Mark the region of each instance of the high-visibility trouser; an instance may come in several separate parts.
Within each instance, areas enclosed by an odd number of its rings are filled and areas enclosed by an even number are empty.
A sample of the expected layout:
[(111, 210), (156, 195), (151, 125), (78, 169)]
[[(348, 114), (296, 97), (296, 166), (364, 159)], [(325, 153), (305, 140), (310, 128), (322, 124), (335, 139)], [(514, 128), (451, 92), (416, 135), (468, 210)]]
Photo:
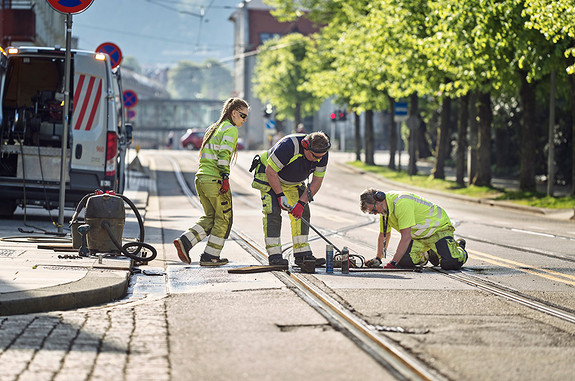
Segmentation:
[[(263, 220), (264, 235), (266, 247), (268, 255), (282, 254), (281, 241), (281, 236), (282, 210), (277, 200), (277, 196), (273, 190), (267, 192), (261, 191)], [(295, 257), (312, 255), (308, 241), (309, 227), (300, 220), (296, 220), (290, 213), (289, 217), (293, 244), (293, 252)], [(288, 185), (282, 184), (282, 189), (289, 202), (292, 206), (296, 204), (303, 191), (304, 188), (299, 185)], [(309, 204), (305, 205), (302, 217), (309, 221), (310, 215)]]
[(460, 247), (453, 237), (454, 228), (450, 228), (436, 232), (428, 238), (412, 240), (407, 250), (407, 252), (397, 264), (401, 267), (413, 267), (416, 265), (426, 265), (428, 258), (428, 250), (433, 251), (439, 258), (441, 268), (447, 270), (453, 270), (458, 269), (469, 259), (466, 250)]
[(231, 189), (222, 195), (219, 191), (221, 186), (221, 179), (216, 177), (208, 176), (196, 176), (195, 183), (196, 190), (204, 210), (204, 214), (198, 221), (185, 235), (189, 239), (193, 246), (209, 235), (208, 241), (204, 253), (219, 257), (224, 245), (225, 241), (229, 236), (233, 221), (232, 202)]

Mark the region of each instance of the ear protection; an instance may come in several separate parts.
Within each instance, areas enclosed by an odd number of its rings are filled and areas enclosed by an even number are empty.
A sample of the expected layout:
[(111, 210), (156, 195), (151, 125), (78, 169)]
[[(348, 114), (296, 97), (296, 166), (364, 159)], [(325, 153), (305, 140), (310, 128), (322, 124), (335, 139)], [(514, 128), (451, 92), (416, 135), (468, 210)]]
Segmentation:
[(301, 144), (304, 149), (309, 150), (311, 145), (309, 140), (306, 136), (301, 142)]
[(384, 192), (380, 191), (376, 191), (373, 196), (376, 201), (381, 202), (385, 200), (386, 198), (386, 196)]

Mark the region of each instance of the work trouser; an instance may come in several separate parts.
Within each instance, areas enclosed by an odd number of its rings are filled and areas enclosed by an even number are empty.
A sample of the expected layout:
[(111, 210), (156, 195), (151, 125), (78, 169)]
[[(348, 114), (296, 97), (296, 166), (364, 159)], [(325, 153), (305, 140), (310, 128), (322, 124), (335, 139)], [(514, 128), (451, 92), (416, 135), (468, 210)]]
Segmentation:
[[(267, 192), (261, 191), (263, 220), (264, 236), (268, 256), (282, 254), (281, 239), (282, 210), (278, 202), (277, 195), (272, 189)], [(309, 227), (299, 219), (297, 221), (290, 213), (289, 217), (293, 244), (293, 249), (294, 257), (300, 257), (312, 255), (308, 241)], [(282, 189), (289, 202), (292, 206), (296, 204), (305, 188), (301, 185), (288, 185), (282, 184)], [(309, 204), (305, 205), (302, 217), (309, 221), (310, 213)]]
[(441, 268), (445, 270), (453, 270), (458, 269), (468, 260), (468, 255), (466, 251), (460, 247), (453, 237), (454, 228), (448, 229), (436, 232), (431, 236), (427, 238), (412, 240), (408, 248), (406, 253), (398, 263), (399, 267), (403, 267), (412, 268), (416, 265), (426, 265), (428, 258), (428, 251), (430, 250), (438, 256)]
[(219, 257), (224, 245), (225, 241), (229, 236), (233, 221), (232, 202), (231, 189), (222, 195), (219, 191), (221, 187), (221, 179), (217, 177), (201, 175), (195, 177), (195, 185), (197, 193), (204, 210), (204, 214), (192, 228), (185, 235), (189, 239), (193, 246), (209, 235), (209, 238), (204, 253), (214, 256)]

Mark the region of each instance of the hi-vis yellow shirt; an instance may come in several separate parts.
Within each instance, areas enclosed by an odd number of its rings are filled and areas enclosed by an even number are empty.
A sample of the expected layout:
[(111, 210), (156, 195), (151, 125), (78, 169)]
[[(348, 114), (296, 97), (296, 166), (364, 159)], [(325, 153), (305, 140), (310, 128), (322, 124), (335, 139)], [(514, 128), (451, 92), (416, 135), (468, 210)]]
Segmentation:
[(201, 153), (200, 161), (197, 175), (205, 175), (219, 177), (225, 173), (230, 174), (230, 162), (232, 154), (236, 147), (239, 133), (238, 128), (226, 120), (220, 124), (216, 131), (205, 145)]
[[(391, 231), (392, 227), (398, 231), (406, 228), (411, 227), (411, 239), (422, 239), (427, 238), (439, 231), (453, 229), (450, 219), (445, 211), (440, 207), (431, 202), (426, 200), (419, 196), (408, 192), (391, 191), (386, 193), (386, 199), (389, 210), (387, 232)], [(380, 232), (383, 232), (383, 214), (380, 218)]]

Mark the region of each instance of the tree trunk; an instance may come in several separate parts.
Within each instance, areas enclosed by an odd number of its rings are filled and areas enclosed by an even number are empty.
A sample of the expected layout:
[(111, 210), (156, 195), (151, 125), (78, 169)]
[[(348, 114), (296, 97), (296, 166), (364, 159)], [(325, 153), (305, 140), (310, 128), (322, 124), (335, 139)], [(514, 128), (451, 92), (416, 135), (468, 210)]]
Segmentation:
[(478, 99), (478, 136), (477, 159), (477, 166), (475, 176), (472, 183), (477, 186), (491, 186), (491, 132), (493, 117), (490, 95), (489, 93), (480, 93)]
[(477, 168), (477, 158), (478, 136), (478, 121), (477, 93), (472, 91), (469, 98), (469, 109), (470, 113), (469, 118), (469, 133), (467, 171), (468, 179), (468, 184), (471, 185), (476, 174)]
[[(572, 75), (568, 75), (568, 79), (570, 87), (570, 104), (571, 108), (572, 130), (572, 145), (571, 143), (572, 162), (571, 189), (571, 196), (575, 196), (575, 74), (570, 74)], [(573, 58), (567, 61), (571, 65), (575, 64), (575, 59)]]
[(389, 124), (390, 127), (389, 132), (389, 159), (388, 168), (394, 170), (396, 169), (395, 160), (395, 156), (397, 149), (397, 133), (396, 124), (394, 120), (395, 118), (395, 99), (388, 95), (389, 107), (389, 117), (390, 115)]
[(296, 132), (297, 127), (301, 122), (302, 124), (301, 109), (301, 105), (300, 103), (296, 103), (294, 111), (294, 123), (293, 132)]
[(423, 119), (419, 117), (419, 123), (417, 133), (417, 140), (418, 158), (424, 159), (432, 156), (432, 152), (430, 151), (429, 142), (427, 138), (427, 125)]
[(519, 178), (519, 186), (521, 191), (536, 191), (536, 183), (535, 179), (536, 169), (536, 140), (535, 117), (536, 100), (535, 85), (527, 82), (526, 75), (522, 75), (522, 79), (520, 93), (523, 112), (522, 124), (521, 145), (520, 171)]
[(436, 149), (436, 158), (432, 174), (435, 179), (445, 179), (445, 173), (444, 168), (446, 159), (448, 154), (449, 136), (450, 136), (449, 125), (451, 113), (451, 106), (452, 100), (447, 96), (443, 98), (441, 114), (441, 121), (438, 134)]
[(460, 98), (460, 106), (458, 122), (457, 142), (456, 161), (456, 181), (459, 186), (464, 187), (465, 185), (464, 179), (466, 166), (465, 165), (465, 158), (467, 150), (467, 132), (469, 116), (469, 93)]
[(409, 111), (409, 115), (407, 123), (409, 130), (409, 160), (408, 167), (407, 171), (408, 175), (413, 176), (417, 174), (417, 131), (420, 123), (419, 122), (418, 97), (417, 93), (415, 93), (410, 96)]
[(355, 138), (355, 147), (356, 159), (357, 161), (361, 161), (361, 150), (362, 146), (361, 141), (360, 120), (360, 116), (359, 114), (354, 112), (354, 116)]
[(373, 115), (373, 110), (366, 110), (365, 115), (365, 163), (369, 165), (375, 165), (374, 158), (374, 138)]

